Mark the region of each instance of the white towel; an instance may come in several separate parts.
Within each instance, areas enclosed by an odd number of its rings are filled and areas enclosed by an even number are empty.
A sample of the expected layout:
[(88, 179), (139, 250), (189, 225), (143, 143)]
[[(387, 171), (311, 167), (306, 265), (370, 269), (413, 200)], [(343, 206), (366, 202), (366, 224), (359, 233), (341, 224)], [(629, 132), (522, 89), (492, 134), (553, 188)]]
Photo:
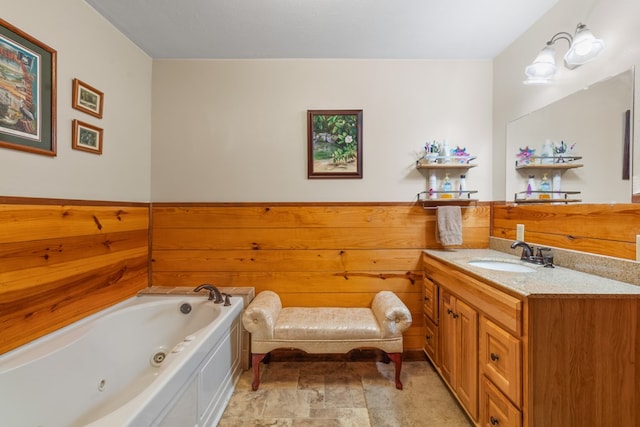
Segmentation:
[(444, 246), (461, 245), (463, 241), (462, 236), (462, 227), (461, 210), (460, 206), (438, 206), (436, 213), (437, 220), (436, 229), (436, 241)]

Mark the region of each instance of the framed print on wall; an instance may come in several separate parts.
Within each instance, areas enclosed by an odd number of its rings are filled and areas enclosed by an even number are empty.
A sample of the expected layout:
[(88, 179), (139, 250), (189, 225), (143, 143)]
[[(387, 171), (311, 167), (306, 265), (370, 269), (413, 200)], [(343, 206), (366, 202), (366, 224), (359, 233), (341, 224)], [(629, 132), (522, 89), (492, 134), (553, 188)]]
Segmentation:
[(103, 140), (103, 129), (77, 120), (73, 120), (72, 125), (72, 148), (78, 150), (90, 152), (96, 154), (102, 154)]
[(73, 79), (72, 103), (72, 107), (98, 118), (102, 118), (103, 114), (104, 93), (78, 79)]
[(56, 156), (56, 51), (0, 18), (0, 146), (17, 150), (52, 156)]
[(308, 142), (308, 179), (315, 179), (334, 178), (332, 179), (349, 178), (362, 179), (362, 124), (363, 110), (307, 110)]

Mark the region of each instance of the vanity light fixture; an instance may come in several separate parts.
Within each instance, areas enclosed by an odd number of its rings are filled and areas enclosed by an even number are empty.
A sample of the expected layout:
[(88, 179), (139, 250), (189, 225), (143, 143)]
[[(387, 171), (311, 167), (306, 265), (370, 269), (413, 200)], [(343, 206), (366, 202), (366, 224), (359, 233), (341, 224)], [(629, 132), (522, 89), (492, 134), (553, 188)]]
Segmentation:
[(570, 45), (569, 49), (564, 56), (564, 64), (566, 68), (572, 70), (595, 58), (604, 48), (604, 42), (600, 39), (596, 39), (586, 25), (579, 23), (576, 28), (575, 37), (566, 32), (556, 33), (548, 42), (532, 63), (525, 68), (525, 74), (528, 78), (523, 82), (526, 84), (544, 84), (549, 82), (555, 73), (557, 68), (555, 58), (555, 49), (553, 45), (559, 40), (566, 40)]

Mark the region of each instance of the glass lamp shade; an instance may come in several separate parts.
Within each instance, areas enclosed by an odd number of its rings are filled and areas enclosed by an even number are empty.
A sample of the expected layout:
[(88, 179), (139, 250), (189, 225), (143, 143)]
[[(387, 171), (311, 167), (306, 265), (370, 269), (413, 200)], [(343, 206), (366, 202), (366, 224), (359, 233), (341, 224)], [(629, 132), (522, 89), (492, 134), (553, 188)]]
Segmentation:
[(604, 43), (601, 39), (596, 39), (591, 32), (585, 27), (583, 26), (578, 28), (572, 44), (564, 57), (565, 64), (570, 67), (575, 67), (583, 64), (595, 58), (604, 48)]
[(552, 78), (556, 71), (555, 54), (555, 49), (548, 44), (536, 57), (532, 64), (528, 65), (525, 70), (525, 75), (528, 77), (525, 83), (530, 84), (541, 83), (545, 83)]

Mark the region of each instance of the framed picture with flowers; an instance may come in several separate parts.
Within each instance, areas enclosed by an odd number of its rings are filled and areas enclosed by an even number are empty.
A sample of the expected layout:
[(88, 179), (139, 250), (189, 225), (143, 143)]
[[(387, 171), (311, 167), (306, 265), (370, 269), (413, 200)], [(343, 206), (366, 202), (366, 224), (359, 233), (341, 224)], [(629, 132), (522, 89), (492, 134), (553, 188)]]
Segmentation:
[(308, 179), (359, 179), (363, 178), (362, 167), (362, 130), (363, 110), (307, 110), (308, 148)]

